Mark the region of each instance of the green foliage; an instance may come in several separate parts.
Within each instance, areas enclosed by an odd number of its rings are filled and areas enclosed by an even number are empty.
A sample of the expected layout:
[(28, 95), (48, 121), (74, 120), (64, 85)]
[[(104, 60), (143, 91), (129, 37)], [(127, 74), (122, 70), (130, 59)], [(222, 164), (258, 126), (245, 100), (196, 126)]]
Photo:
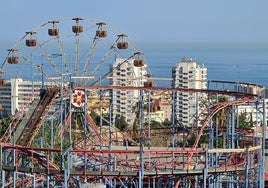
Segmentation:
[[(60, 128), (57, 121), (53, 121), (53, 126), (51, 121), (45, 121), (42, 126), (35, 138), (34, 142), (32, 143), (32, 147), (40, 147), (41, 145), (41, 138), (43, 141), (43, 147), (46, 148), (50, 148), (52, 144), (51, 141), (53, 142), (54, 148), (60, 148), (60, 146), (58, 141), (58, 137), (57, 137), (59, 134)], [(53, 131), (52, 129), (53, 127)], [(53, 136), (52, 134), (53, 132)]]
[(245, 112), (243, 113), (241, 113), (238, 117), (238, 128), (245, 129), (251, 129), (249, 128), (253, 127), (253, 122), (252, 117), (251, 115), (249, 120), (248, 118), (248, 114)]
[[(220, 128), (224, 128), (226, 127), (226, 123), (227, 115), (226, 109), (223, 109), (219, 111), (216, 115), (216, 116), (218, 119), (219, 126)], [(219, 96), (218, 99), (219, 102), (227, 102), (227, 98), (224, 96)]]
[(157, 128), (161, 125), (160, 122), (153, 120), (151, 120), (150, 124), (151, 122), (151, 128)]
[(199, 144), (205, 143), (209, 143), (209, 135), (205, 134), (207, 135), (202, 135), (199, 141)]
[[(216, 138), (215, 139), (215, 143), (217, 143), (216, 148), (223, 148), (224, 139), (227, 139), (224, 137), (218, 137)], [(217, 142), (216, 140), (217, 138)]]
[(227, 102), (228, 101), (227, 97), (223, 96), (219, 96), (218, 99), (219, 102)]
[(9, 116), (6, 108), (4, 108), (3, 111), (3, 118), (8, 118)]
[(164, 126), (171, 126), (172, 124), (172, 122), (167, 119), (165, 119), (162, 124)]
[(99, 125), (100, 121), (100, 117), (96, 112), (92, 111), (91, 111), (90, 115), (94, 122), (98, 125)]
[(13, 117), (11, 116), (4, 119), (1, 119), (0, 128), (1, 126), (0, 131), (0, 138), (3, 136), (9, 126), (13, 119)]
[(115, 127), (116, 127), (121, 131), (125, 131), (128, 126), (128, 125), (126, 121), (124, 116), (122, 115), (120, 116), (116, 116), (115, 121)]

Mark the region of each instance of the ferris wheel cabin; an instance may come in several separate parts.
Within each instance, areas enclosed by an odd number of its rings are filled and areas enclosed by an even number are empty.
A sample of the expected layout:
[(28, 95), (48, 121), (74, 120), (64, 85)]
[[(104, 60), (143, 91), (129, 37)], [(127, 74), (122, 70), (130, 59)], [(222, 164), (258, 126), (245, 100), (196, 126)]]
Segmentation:
[(30, 38), (28, 39), (26, 39), (26, 46), (31, 47), (35, 47), (37, 44), (37, 40), (33, 38), (33, 35), (37, 33), (36, 32), (30, 31), (31, 32), (26, 32), (26, 34), (30, 34)]
[(50, 21), (47, 23), (52, 23), (53, 27), (53, 28), (48, 29), (48, 35), (51, 36), (58, 36), (59, 34), (59, 30), (60, 29), (56, 28), (56, 23), (59, 23), (59, 21)]

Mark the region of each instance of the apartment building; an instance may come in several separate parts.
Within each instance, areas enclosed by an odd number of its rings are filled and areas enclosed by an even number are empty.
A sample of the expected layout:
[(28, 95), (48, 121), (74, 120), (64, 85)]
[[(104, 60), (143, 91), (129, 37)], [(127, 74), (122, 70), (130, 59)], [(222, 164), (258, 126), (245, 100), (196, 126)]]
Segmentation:
[[(110, 85), (113, 86), (124, 86), (139, 87), (143, 86), (146, 81), (145, 75), (147, 74), (146, 66), (148, 66), (140, 61), (139, 64), (135, 64), (135, 59), (116, 58), (116, 62), (112, 64), (110, 68), (112, 73), (111, 72)], [(135, 107), (140, 95), (140, 91), (136, 90), (114, 90), (110, 97), (113, 97), (112, 120), (114, 122), (116, 117), (124, 116), (128, 124), (132, 125), (136, 117), (135, 111)]]
[(27, 111), (29, 107), (29, 104), (35, 99), (40, 97), (39, 94), (40, 94), (41, 82), (34, 82), (17, 78), (18, 79), (11, 79), (11, 113), (12, 115), (15, 114), (16, 110), (20, 110)]
[[(172, 88), (195, 89), (207, 89), (207, 69), (204, 65), (200, 65), (193, 59), (186, 59), (184, 58), (175, 65), (172, 70)], [(197, 116), (199, 111), (200, 111), (201, 99), (206, 97), (206, 94), (197, 92), (175, 92), (174, 110), (175, 114), (175, 119), (176, 123), (182, 125), (187, 126), (191, 126), (195, 125)]]
[(171, 121), (172, 119), (172, 103), (171, 92), (167, 91), (166, 92), (162, 92), (158, 93), (156, 92), (151, 95), (152, 104), (151, 105), (151, 112), (150, 114), (151, 120), (157, 121), (161, 123), (165, 121)]
[(8, 114), (6, 115), (14, 115), (18, 110), (22, 110), (26, 111), (33, 100), (35, 98), (39, 98), (41, 83), (42, 82), (34, 82), (17, 78), (16, 79), (12, 79), (6, 82), (6, 84), (0, 87), (0, 103), (2, 106), (2, 111), (6, 111), (4, 112)]
[(0, 112), (3, 116), (3, 114), (8, 115), (12, 114), (11, 113), (11, 82), (9, 81), (8, 80), (5, 84), (0, 86), (0, 98), (1, 112)]

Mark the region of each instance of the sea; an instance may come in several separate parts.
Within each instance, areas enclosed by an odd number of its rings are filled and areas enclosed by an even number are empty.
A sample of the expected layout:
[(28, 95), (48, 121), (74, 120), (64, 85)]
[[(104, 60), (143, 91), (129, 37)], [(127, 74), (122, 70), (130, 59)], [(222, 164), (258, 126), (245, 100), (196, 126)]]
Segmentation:
[(268, 86), (268, 43), (148, 43), (140, 44), (145, 53), (147, 62), (155, 77), (171, 77), (171, 69), (183, 58), (196, 60), (197, 64), (207, 67), (208, 80), (216, 80), (238, 82), (243, 82), (256, 84), (264, 86)]
[[(268, 43), (255, 43), (243, 42), (239, 43), (223, 42), (194, 42), (190, 43), (184, 42), (185, 43), (176, 42), (139, 42), (134, 44), (143, 52), (150, 73), (156, 78), (171, 78), (172, 69), (182, 58), (193, 59), (199, 64), (207, 67), (207, 74), (208, 80), (230, 81), (235, 82), (243, 82), (261, 85), (267, 87), (268, 85)], [(2, 43), (0, 46), (0, 61), (4, 61), (7, 53), (6, 49), (10, 48), (4, 44), (8, 43)], [(26, 72), (29, 77), (29, 70)]]

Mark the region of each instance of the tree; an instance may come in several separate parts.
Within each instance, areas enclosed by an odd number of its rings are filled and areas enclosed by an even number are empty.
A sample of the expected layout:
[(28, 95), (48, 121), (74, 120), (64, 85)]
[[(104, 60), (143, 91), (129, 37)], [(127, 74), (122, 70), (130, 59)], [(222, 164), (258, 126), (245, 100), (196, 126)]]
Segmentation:
[(116, 127), (121, 131), (125, 131), (128, 126), (127, 122), (126, 121), (124, 116), (122, 114), (121, 116), (117, 115), (115, 119), (115, 127)]
[(251, 115), (249, 120), (246, 112), (244, 112), (242, 113), (238, 116), (238, 128), (245, 129), (251, 129), (249, 128), (253, 127), (253, 122), (252, 117)]
[(0, 127), (0, 139), (2, 137), (8, 128), (10, 124), (12, 121), (13, 117), (11, 116), (7, 118), (1, 120)]
[(172, 122), (167, 119), (165, 119), (162, 124), (164, 125), (162, 126), (171, 126), (172, 124)]
[(95, 123), (95, 124), (99, 125), (100, 121), (100, 117), (96, 112), (92, 111), (91, 111), (90, 115), (93, 120)]
[[(226, 123), (227, 113), (225, 108), (221, 110), (217, 113), (217, 116), (220, 129), (221, 128), (226, 128)], [(227, 102), (227, 98), (223, 96), (222, 96), (218, 98), (218, 101), (221, 102)]]
[(9, 116), (6, 108), (4, 108), (3, 111), (3, 118), (8, 118)]

